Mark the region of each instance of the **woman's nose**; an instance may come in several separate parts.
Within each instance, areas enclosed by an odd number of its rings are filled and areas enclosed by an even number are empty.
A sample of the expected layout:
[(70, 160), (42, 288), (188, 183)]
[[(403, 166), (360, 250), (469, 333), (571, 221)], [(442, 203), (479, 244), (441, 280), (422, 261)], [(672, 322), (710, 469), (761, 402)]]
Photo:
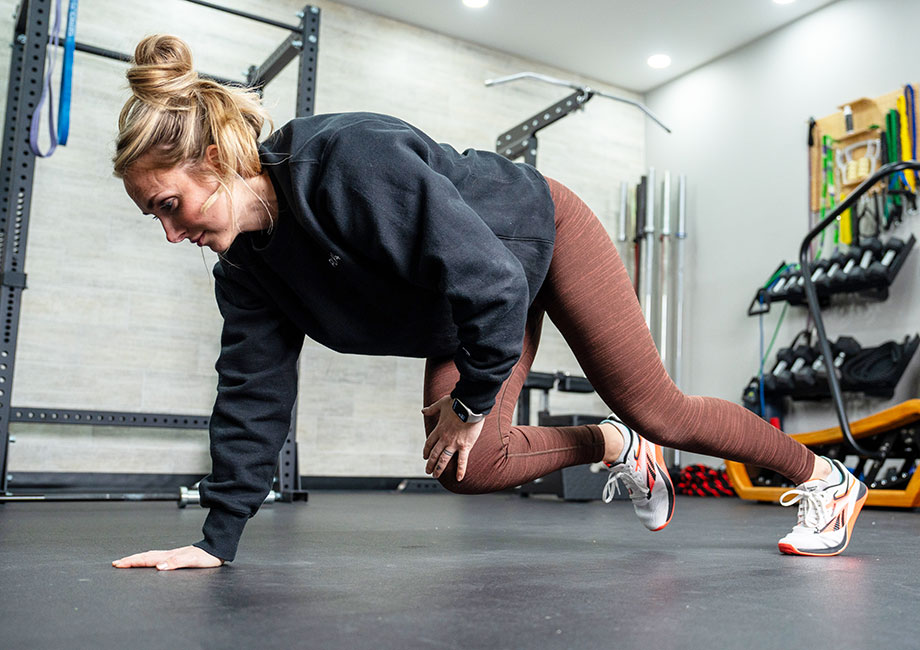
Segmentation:
[(180, 243), (185, 237), (185, 231), (178, 228), (172, 224), (165, 220), (162, 220), (162, 224), (168, 241), (172, 243)]

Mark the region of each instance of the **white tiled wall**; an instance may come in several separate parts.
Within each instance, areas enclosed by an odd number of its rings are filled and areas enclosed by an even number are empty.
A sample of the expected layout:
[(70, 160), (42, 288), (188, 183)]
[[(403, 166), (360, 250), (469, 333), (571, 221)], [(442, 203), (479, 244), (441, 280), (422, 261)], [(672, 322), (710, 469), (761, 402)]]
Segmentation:
[[(187, 245), (168, 246), (159, 225), (139, 213), (110, 172), (117, 114), (127, 95), (123, 64), (77, 52), (75, 66), (70, 144), (37, 165), (26, 262), (30, 286), (23, 296), (12, 404), (20, 406), (207, 414), (213, 404), (220, 325), (209, 274), (216, 257)], [(495, 136), (566, 95), (567, 89), (529, 82), (486, 88), (484, 79), (530, 70), (583, 82), (606, 91), (637, 97), (565, 70), (558, 70), (330, 2), (318, 2), (322, 10), (316, 112), (364, 110), (395, 114), (460, 150), (470, 147), (492, 150)], [(303, 475), (421, 476), (423, 432), (420, 415), (423, 360), (342, 356), (307, 341), (302, 357), (298, 429)], [(157, 2), (100, 0), (80, 5), (78, 40), (127, 53), (144, 34), (173, 32), (190, 42), (200, 71), (240, 79), (249, 65), (261, 63), (287, 35), (283, 31), (176, 0)], [(600, 98), (541, 133), (538, 167), (547, 175), (566, 183), (581, 195), (614, 233), (620, 181), (636, 182), (644, 167), (645, 120), (635, 108)], [(13, 425), (18, 441), (10, 448), (9, 471), (208, 472), (209, 466), (205, 433), (31, 425)], [(293, 117), (297, 70), (293, 63), (267, 88), (265, 100), (278, 126)], [(548, 324), (534, 370), (579, 372), (577, 364), (557, 332)], [(226, 0), (224, 4), (292, 23), (301, 5), (293, 1)], [(605, 407), (593, 396), (553, 395), (552, 410), (604, 413)], [(14, 1), (0, 0), (0, 34), (11, 39)], [(0, 47), (0, 71), (6, 84), (10, 49)]]

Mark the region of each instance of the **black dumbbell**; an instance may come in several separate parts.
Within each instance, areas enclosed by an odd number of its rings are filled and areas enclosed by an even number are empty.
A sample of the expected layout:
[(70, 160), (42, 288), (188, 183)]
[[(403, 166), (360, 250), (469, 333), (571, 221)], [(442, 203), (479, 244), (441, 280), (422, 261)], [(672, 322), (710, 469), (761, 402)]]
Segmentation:
[(808, 265), (811, 271), (811, 281), (817, 286), (820, 279), (825, 276), (831, 264), (829, 260), (820, 259)]
[(863, 240), (862, 244), (855, 250), (859, 256), (858, 262), (848, 270), (846, 280), (849, 285), (857, 285), (864, 284), (868, 277), (867, 271), (873, 261), (880, 259), (882, 248), (883, 248), (879, 238), (871, 237)]
[(815, 281), (816, 286), (825, 291), (829, 291), (835, 281), (842, 281), (843, 277), (841, 271), (847, 260), (843, 252), (838, 249), (828, 260), (829, 267), (824, 274)]
[(905, 247), (905, 243), (900, 239), (893, 237), (884, 244), (884, 252), (880, 254), (880, 260), (872, 262), (867, 271), (867, 277), (872, 281), (876, 282), (887, 281), (888, 277), (888, 273), (894, 260), (900, 252)]
[(793, 353), (795, 358), (790, 370), (794, 383), (798, 384), (802, 375), (814, 362), (819, 353), (814, 348), (803, 345), (795, 346)]
[(836, 354), (843, 353), (847, 356), (853, 356), (862, 350), (861, 345), (853, 337), (845, 336), (840, 336), (831, 346), (832, 352)]
[(779, 277), (769, 290), (770, 296), (777, 297), (784, 296), (786, 288), (789, 283), (792, 276), (792, 269), (787, 269), (781, 273)]
[[(846, 360), (851, 358), (862, 350), (861, 346), (854, 338), (846, 336), (841, 336), (831, 346), (832, 352), (834, 359), (833, 365), (838, 372)], [(823, 362), (823, 357), (820, 363), (815, 369), (816, 378), (827, 379), (827, 369)]]
[(773, 392), (787, 390), (791, 390), (794, 386), (793, 378), (789, 370), (794, 362), (794, 355), (792, 349), (788, 348), (781, 348), (777, 353), (777, 363), (769, 374), (764, 374), (764, 387), (766, 391)]
[(796, 271), (790, 278), (785, 288), (786, 295), (788, 300), (793, 301), (800, 300), (804, 295), (804, 281), (800, 271)]
[(865, 274), (859, 267), (861, 252), (858, 247), (852, 246), (844, 253), (845, 262), (839, 274), (835, 275), (831, 282), (832, 286), (839, 289), (845, 288), (857, 283), (861, 279), (860, 274)]
[(815, 355), (813, 361), (797, 372), (794, 376), (797, 385), (811, 388), (815, 386), (817, 382), (817, 378), (821, 376), (826, 376), (826, 370), (824, 367), (824, 357), (817, 349), (813, 349)]

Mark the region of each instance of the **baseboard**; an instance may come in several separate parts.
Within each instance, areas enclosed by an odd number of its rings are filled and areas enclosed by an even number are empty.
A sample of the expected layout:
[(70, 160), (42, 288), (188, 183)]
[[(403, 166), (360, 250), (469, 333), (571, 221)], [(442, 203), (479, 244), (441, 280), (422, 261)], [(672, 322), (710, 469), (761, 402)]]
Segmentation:
[[(190, 486), (204, 477), (200, 474), (158, 474), (124, 473), (36, 472), (12, 472), (7, 485), (10, 493), (38, 492), (109, 492), (113, 491), (142, 492), (149, 491), (164, 492)], [(309, 490), (396, 490), (405, 477), (339, 477), (301, 476), (302, 489)]]

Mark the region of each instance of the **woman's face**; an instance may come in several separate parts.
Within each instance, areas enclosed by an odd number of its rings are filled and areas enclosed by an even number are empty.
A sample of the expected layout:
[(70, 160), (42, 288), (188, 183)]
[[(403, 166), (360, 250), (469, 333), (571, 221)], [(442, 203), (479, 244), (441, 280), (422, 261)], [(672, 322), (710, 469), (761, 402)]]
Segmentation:
[(206, 246), (218, 253), (227, 251), (238, 233), (234, 226), (225, 192), (221, 192), (209, 208), (203, 213), (202, 206), (220, 186), (217, 180), (209, 180), (207, 175), (194, 173), (189, 165), (181, 165), (167, 169), (157, 169), (150, 165), (145, 165), (142, 157), (124, 176), (125, 190), (145, 215), (151, 215), (162, 223), (168, 242), (179, 243), (187, 239), (200, 247)]

